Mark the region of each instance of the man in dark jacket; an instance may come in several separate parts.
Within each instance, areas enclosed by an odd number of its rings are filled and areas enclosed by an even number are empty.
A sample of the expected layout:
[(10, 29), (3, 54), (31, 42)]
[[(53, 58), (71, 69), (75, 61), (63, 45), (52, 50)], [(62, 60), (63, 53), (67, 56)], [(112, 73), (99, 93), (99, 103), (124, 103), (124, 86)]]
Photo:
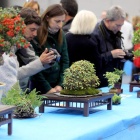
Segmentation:
[(60, 3), (62, 7), (66, 10), (67, 14), (65, 18), (65, 22), (62, 28), (65, 34), (69, 31), (73, 18), (74, 18), (78, 11), (78, 5), (76, 1), (77, 0), (60, 0)]
[(122, 8), (118, 6), (112, 6), (107, 12), (105, 19), (104, 19), (98, 24), (96, 26), (93, 32), (92, 36), (93, 42), (94, 40), (95, 46), (93, 47), (98, 47), (99, 54), (101, 54), (102, 62), (102, 67), (101, 71), (96, 71), (101, 83), (100, 86), (101, 87), (109, 86), (108, 85), (107, 79), (102, 75), (105, 74), (107, 72), (113, 72), (114, 70), (114, 68), (121, 69), (121, 59), (126, 55), (124, 51), (121, 48), (121, 33), (120, 31), (125, 19), (126, 15)]

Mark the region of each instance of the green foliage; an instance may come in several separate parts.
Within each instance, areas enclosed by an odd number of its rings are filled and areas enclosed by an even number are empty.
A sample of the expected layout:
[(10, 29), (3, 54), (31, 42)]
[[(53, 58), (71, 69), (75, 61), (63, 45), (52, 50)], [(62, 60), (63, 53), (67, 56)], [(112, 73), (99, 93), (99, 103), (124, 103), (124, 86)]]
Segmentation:
[[(132, 43), (135, 45), (138, 44), (136, 45), (140, 44), (140, 24), (137, 24), (138, 30), (137, 29), (134, 33), (134, 35), (132, 39)], [(134, 51), (131, 52), (134, 54), (134, 57), (135, 55), (134, 59), (138, 57), (140, 57), (140, 47), (138, 50)]]
[(95, 87), (99, 85), (99, 79), (96, 75), (96, 70), (95, 72), (94, 64), (90, 63), (91, 62), (84, 60), (80, 60), (82, 61), (78, 61), (72, 64), (70, 68), (66, 69), (64, 73), (64, 79), (63, 83), (64, 89), (69, 90), (80, 90), (87, 89), (89, 87)]
[(137, 24), (138, 30), (137, 29), (134, 33), (134, 35), (132, 39), (132, 42), (135, 46), (135, 44), (139, 44), (140, 40), (140, 24)]
[(117, 83), (120, 78), (120, 75), (115, 74), (114, 72), (105, 72), (107, 73), (102, 76), (106, 76), (104, 77), (108, 79), (108, 84), (109, 82), (108, 87), (111, 87), (111, 85), (113, 89), (114, 87), (114, 83), (115, 85), (116, 81)]
[[(17, 89), (19, 89), (18, 85), (19, 85), (18, 81), (11, 89), (11, 90), (7, 91), (9, 92), (4, 94), (6, 94), (6, 97), (2, 97), (1, 101), (2, 101), (3, 104), (8, 105), (16, 105), (17, 107), (14, 111), (14, 115), (15, 113), (16, 117), (29, 117), (35, 113), (34, 110), (35, 108), (40, 106), (43, 102), (44, 101), (40, 101), (44, 98), (47, 98), (40, 95), (37, 95), (36, 89), (32, 90), (29, 94), (26, 94), (26, 93), (28, 89), (24, 92), (20, 90), (16, 90)], [(16, 86), (16, 89), (15, 88)]]
[(139, 56), (140, 58), (140, 48), (139, 48), (136, 50), (131, 52), (134, 54), (134, 59), (138, 58)]
[(121, 77), (124, 73), (125, 75), (125, 71), (114, 68), (115, 71), (112, 73), (119, 75)]
[(119, 104), (121, 101), (121, 96), (116, 94), (117, 93), (115, 93), (112, 99), (112, 100), (114, 104), (117, 100)]
[(81, 90), (83, 89), (80, 90), (67, 90), (65, 89), (59, 92), (62, 94), (69, 95), (94, 95), (99, 93), (100, 91), (99, 90), (94, 88), (89, 87), (86, 89)]

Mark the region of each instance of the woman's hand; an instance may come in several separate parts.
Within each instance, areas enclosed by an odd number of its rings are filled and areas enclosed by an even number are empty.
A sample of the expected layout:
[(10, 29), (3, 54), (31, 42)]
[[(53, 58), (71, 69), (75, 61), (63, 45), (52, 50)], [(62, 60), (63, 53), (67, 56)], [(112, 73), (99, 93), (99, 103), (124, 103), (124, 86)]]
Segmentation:
[(56, 86), (53, 88), (57, 91), (55, 92), (60, 92), (63, 88), (62, 87), (57, 85), (58, 86)]
[(47, 94), (57, 92), (55, 88), (53, 88), (47, 92)]

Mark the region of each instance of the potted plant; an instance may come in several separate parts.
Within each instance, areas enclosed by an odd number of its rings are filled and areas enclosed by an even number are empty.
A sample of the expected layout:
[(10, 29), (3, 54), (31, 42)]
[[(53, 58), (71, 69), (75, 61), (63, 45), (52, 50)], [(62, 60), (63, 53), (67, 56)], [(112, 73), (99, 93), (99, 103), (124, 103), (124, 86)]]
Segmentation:
[(28, 41), (25, 39), (23, 34), (24, 34), (26, 26), (24, 23), (24, 18), (21, 18), (19, 14), (18, 15), (18, 10), (16, 10), (13, 8), (6, 8), (2, 9), (0, 6), (0, 65), (2, 65), (4, 63), (2, 55), (5, 51), (6, 54), (10, 54), (10, 57), (12, 54), (10, 52), (11, 48), (15, 46), (17, 46), (19, 48), (23, 47), (26, 48), (30, 45)]
[(121, 103), (121, 96), (116, 94), (117, 93), (115, 93), (112, 99), (112, 101), (113, 105), (117, 105)]
[(119, 75), (120, 76), (120, 80), (119, 78), (118, 82), (115, 83), (114, 87), (118, 89), (121, 89), (121, 79), (123, 74), (125, 74), (125, 71), (114, 68), (115, 71), (112, 73)]
[(95, 72), (94, 64), (90, 63), (91, 62), (84, 60), (80, 60), (82, 61), (78, 61), (72, 64), (70, 68), (66, 69), (64, 73), (64, 79), (63, 84), (64, 88), (60, 93), (60, 94), (71, 95), (80, 95), (78, 96), (87, 95), (94, 95), (99, 93), (101, 91), (97, 89), (94, 88), (99, 85), (99, 79), (96, 75), (96, 70)]
[(9, 93), (5, 93), (6, 95), (6, 97), (2, 97), (2, 103), (6, 105), (15, 105), (17, 108), (13, 111), (14, 117), (18, 118), (22, 118), (35, 117), (35, 115), (37, 115), (35, 111), (35, 108), (40, 106), (43, 102), (44, 101), (40, 101), (44, 98), (46, 98), (46, 97), (39, 95), (37, 95), (36, 89), (32, 90), (29, 94), (26, 94), (26, 93), (28, 89), (24, 92), (20, 89), (19, 82), (19, 81), (11, 88), (12, 89), (7, 92)]
[(122, 93), (123, 90), (122, 89), (118, 89), (114, 87), (115, 83), (117, 83), (119, 81), (120, 77), (120, 75), (118, 75), (113, 72), (106, 72), (106, 74), (104, 74), (105, 78), (109, 79), (108, 80), (108, 87), (111, 87), (109, 90), (110, 93)]
[[(137, 28), (135, 32), (134, 33), (132, 40), (132, 42), (135, 46), (134, 47), (134, 51), (131, 52), (134, 54), (134, 59), (133, 57), (134, 61), (133, 59), (134, 64), (138, 67), (138, 66), (140, 63), (139, 64), (140, 60), (140, 24), (137, 24)], [(134, 78), (138, 83), (139, 81), (140, 73), (137, 73), (133, 74)]]

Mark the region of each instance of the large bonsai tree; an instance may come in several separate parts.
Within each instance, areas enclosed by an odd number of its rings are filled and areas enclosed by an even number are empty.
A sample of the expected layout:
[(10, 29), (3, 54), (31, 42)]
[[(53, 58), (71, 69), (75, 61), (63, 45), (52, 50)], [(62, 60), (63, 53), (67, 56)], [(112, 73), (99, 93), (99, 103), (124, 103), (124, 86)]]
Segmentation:
[[(100, 91), (92, 88), (94, 88), (99, 85), (99, 79), (96, 75), (96, 70), (95, 72), (94, 64), (90, 63), (91, 62), (84, 60), (80, 60), (82, 61), (78, 61), (72, 64), (70, 68), (66, 69), (64, 73), (64, 80), (63, 82), (64, 90), (63, 90), (59, 93), (64, 94), (75, 94), (81, 95), (90, 94), (94, 94)], [(90, 89), (91, 91), (91, 92), (89, 91)]]

